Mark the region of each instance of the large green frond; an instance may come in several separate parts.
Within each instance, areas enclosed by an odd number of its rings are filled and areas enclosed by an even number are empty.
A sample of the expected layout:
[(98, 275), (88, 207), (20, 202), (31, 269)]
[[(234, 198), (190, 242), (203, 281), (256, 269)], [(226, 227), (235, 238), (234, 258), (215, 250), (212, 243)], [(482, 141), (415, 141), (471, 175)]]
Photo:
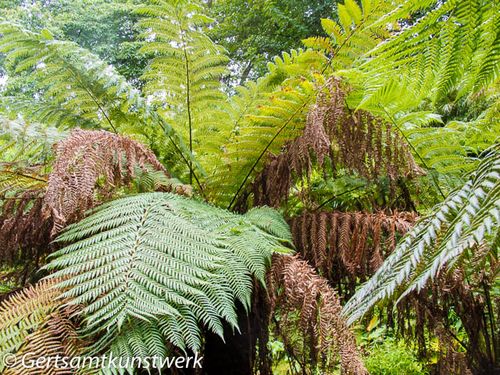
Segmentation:
[[(202, 6), (195, 1), (179, 1), (175, 2), (158, 0), (138, 8), (137, 12), (142, 17), (139, 22), (144, 42), (141, 52), (152, 58), (142, 78), (145, 82), (144, 91), (151, 103), (157, 105), (164, 118), (173, 121), (191, 151), (202, 157), (210, 148), (207, 143), (221, 143), (219, 136), (223, 131), (223, 127), (226, 122), (220, 120), (226, 116), (221, 108), (227, 97), (221, 88), (221, 77), (227, 73), (226, 65), (229, 61), (223, 48), (215, 44), (203, 31), (212, 20), (203, 15)], [(190, 170), (190, 180), (194, 176)]]
[[(132, 320), (157, 321), (176, 326), (176, 330), (166, 329), (163, 334), (180, 336), (167, 338), (177, 345), (196, 349), (199, 333), (190, 322), (193, 318), (221, 336), (223, 320), (236, 327), (235, 300), (240, 300), (248, 309), (252, 287), (252, 273), (263, 283), (272, 252), (288, 251), (284, 244), (291, 241), (286, 225), (281, 217), (266, 211), (241, 216), (169, 193), (150, 193), (125, 198), (102, 205), (90, 216), (68, 228), (58, 240), (65, 242), (76, 242), (55, 253), (48, 269), (59, 269), (50, 278), (68, 277), (57, 285), (65, 289), (63, 296), (71, 299), (73, 304), (83, 304), (87, 331), (100, 332), (107, 329), (126, 333), (126, 326)], [(259, 226), (253, 224), (257, 217), (261, 221)], [(184, 332), (190, 327), (189, 335)]]
[(419, 222), (402, 240), (393, 252), (375, 274), (349, 301), (344, 308), (344, 314), (348, 316), (350, 322), (357, 320), (379, 301), (396, 295), (402, 297), (415, 290), (422, 290), (427, 282), (456, 264), (466, 252), (473, 251), (474, 247), (484, 242), (491, 243), (498, 234), (500, 219), (500, 150), (497, 145), (484, 158), (465, 185), (448, 196), (444, 202), (437, 206), (433, 214)]
[(190, 152), (177, 132), (163, 119), (143, 96), (139, 90), (135, 88), (111, 66), (87, 50), (71, 42), (55, 40), (48, 31), (33, 33), (11, 23), (0, 23), (0, 51), (6, 54), (6, 58), (14, 63), (16, 71), (26, 71), (30, 73), (41, 98), (34, 97), (26, 102), (26, 98), (19, 101), (15, 98), (10, 99), (8, 105), (10, 111), (18, 111), (30, 119), (50, 125), (72, 128), (77, 126), (108, 129), (117, 132), (118, 130), (142, 134), (146, 139), (153, 138), (160, 139), (174, 149), (170, 156), (172, 160), (192, 167), (196, 165)]

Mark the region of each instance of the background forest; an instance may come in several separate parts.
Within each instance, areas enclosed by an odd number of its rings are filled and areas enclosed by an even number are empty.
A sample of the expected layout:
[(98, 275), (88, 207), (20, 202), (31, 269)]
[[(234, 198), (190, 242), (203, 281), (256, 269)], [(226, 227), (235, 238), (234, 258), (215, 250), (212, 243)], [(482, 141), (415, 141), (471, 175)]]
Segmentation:
[(0, 374), (140, 374), (149, 372), (138, 367), (99, 369), (23, 368), (19, 361), (6, 365), (4, 359), (13, 354), (36, 360), (44, 356), (114, 355), (123, 357), (174, 356), (197, 353), (203, 356), (203, 369), (163, 370), (173, 374), (492, 374), (500, 373), (500, 230), (500, 4), (493, 0), (242, 0), (0, 0)]

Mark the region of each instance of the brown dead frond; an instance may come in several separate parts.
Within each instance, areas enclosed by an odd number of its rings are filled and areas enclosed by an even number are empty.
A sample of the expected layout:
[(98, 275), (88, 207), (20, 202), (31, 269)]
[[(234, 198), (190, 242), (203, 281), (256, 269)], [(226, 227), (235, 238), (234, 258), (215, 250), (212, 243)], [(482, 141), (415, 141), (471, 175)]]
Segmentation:
[(358, 174), (370, 181), (375, 181), (381, 177), (388, 177), (391, 189), (395, 188), (397, 180), (403, 177), (412, 177), (424, 172), (416, 164), (401, 134), (389, 123), (362, 110), (353, 112), (346, 105), (346, 93), (341, 87), (340, 80), (334, 79), (329, 82), (329, 93), (319, 93), (316, 104), (312, 107), (308, 115), (304, 133), (286, 146), (280, 155), (270, 155), (267, 163), (253, 184), (254, 205), (262, 205), (277, 206), (287, 198), (294, 178), (308, 177), (314, 167), (322, 168), (326, 159), (330, 160), (334, 171), (343, 168)]
[(321, 211), (317, 212), (305, 212), (291, 219), (290, 224), (295, 244), (304, 258), (308, 260), (312, 265), (328, 278), (333, 273), (338, 274), (343, 273), (354, 279), (360, 276), (369, 276), (381, 265), (383, 261), (395, 248), (397, 237), (405, 234), (411, 227), (417, 218), (415, 213), (407, 212), (396, 212), (388, 214), (383, 212), (372, 213), (366, 212), (342, 212), (336, 211), (330, 212)]
[(83, 215), (85, 211), (109, 197), (116, 188), (130, 183), (137, 167), (144, 168), (149, 166), (168, 175), (164, 168), (152, 152), (143, 145), (126, 137), (105, 131), (90, 131), (77, 129), (72, 131), (68, 138), (56, 144), (55, 149), (55, 155), (56, 159), (49, 179), (47, 191), (44, 200), (44, 206), (47, 213), (53, 217), (54, 223), (52, 234), (55, 234), (68, 223), (75, 221)]
[(31, 267), (35, 269), (38, 265), (40, 258), (47, 254), (51, 248), (50, 241), (51, 237), (50, 235), (53, 224), (52, 217), (45, 217), (43, 210), (43, 198), (45, 193), (45, 189), (31, 190), (21, 191), (2, 197), (3, 204), (0, 208), (0, 264), (16, 264), (22, 262), (26, 265), (26, 270)]
[(280, 334), (285, 336), (284, 340), (289, 343), (294, 337), (292, 330), (298, 328), (289, 322), (297, 312), (299, 323), (298, 327), (304, 340), (302, 348), (296, 342), (291, 350), (302, 352), (294, 353), (294, 357), (303, 357), (306, 352), (309, 357), (307, 362), (313, 364), (318, 363), (324, 367), (332, 364), (327, 362), (334, 356), (336, 349), (340, 353), (341, 365), (344, 374), (367, 374), (356, 347), (355, 339), (341, 315), (341, 307), (338, 297), (335, 292), (328, 284), (327, 280), (319, 276), (309, 264), (296, 256), (274, 255), (268, 278), (268, 284), (271, 295), (271, 305), (274, 311), (279, 308), (281, 319), (277, 324)]

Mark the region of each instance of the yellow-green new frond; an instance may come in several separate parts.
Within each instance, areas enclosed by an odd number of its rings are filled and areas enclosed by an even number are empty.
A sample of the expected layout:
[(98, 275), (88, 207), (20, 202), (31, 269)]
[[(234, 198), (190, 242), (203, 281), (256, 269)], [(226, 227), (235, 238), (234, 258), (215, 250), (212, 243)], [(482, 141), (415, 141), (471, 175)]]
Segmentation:
[(144, 91), (150, 101), (159, 107), (163, 117), (173, 122), (192, 152), (198, 156), (204, 156), (206, 140), (218, 140), (221, 133), (226, 131), (223, 126), (227, 123), (219, 120), (225, 116), (221, 110), (226, 98), (220, 83), (221, 77), (226, 74), (228, 59), (223, 48), (217, 45), (202, 31), (211, 20), (202, 14), (202, 7), (194, 1), (154, 1), (152, 5), (141, 6), (137, 12), (142, 17), (139, 22), (145, 42), (140, 52), (152, 58), (142, 78), (146, 83)]
[[(216, 195), (218, 203), (233, 206), (262, 167), (270, 154), (278, 154), (286, 142), (299, 136), (304, 128), (306, 115), (316, 94), (316, 85), (312, 80), (290, 79), (273, 92), (266, 93), (258, 99), (255, 106), (244, 112), (233, 129), (232, 138), (223, 146), (221, 158), (224, 167), (214, 171), (210, 178), (210, 184), (213, 188), (212, 192)], [(321, 76), (316, 77), (321, 80)]]

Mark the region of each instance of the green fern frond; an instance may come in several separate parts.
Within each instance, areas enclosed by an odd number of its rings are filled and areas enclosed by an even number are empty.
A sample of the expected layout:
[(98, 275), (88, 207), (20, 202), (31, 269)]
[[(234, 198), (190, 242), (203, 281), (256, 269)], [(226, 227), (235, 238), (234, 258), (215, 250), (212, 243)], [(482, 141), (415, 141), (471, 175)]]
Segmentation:
[[(212, 20), (203, 15), (201, 5), (194, 1), (179, 1), (175, 2), (158, 0), (149, 5), (142, 5), (137, 11), (141, 18), (139, 22), (145, 42), (140, 51), (147, 56), (151, 56), (151, 60), (142, 78), (146, 82), (144, 91), (153, 104), (160, 106), (160, 111), (166, 119), (172, 120), (192, 153), (195, 151), (197, 155), (203, 155), (206, 141), (216, 142), (225, 122), (220, 120), (222, 112), (220, 107), (227, 97), (222, 90), (220, 80), (227, 72), (228, 59), (223, 48), (215, 44), (203, 31)], [(194, 178), (190, 172), (190, 181)]]
[(133, 89), (113, 68), (86, 50), (73, 43), (55, 40), (49, 32), (45, 30), (38, 34), (27, 31), (16, 25), (2, 22), (0, 29), (2, 36), (0, 40), (0, 50), (5, 53), (8, 60), (15, 62), (16, 72), (29, 71), (36, 79), (36, 83), (46, 99), (62, 106), (65, 110), (87, 119), (93, 123), (95, 127), (102, 127), (116, 129), (124, 117), (133, 117), (132, 107), (144, 107), (136, 102), (141, 100), (138, 91)]
[(19, 106), (11, 100), (9, 106), (11, 111), (17, 109), (28, 118), (50, 125), (56, 125), (71, 128), (83, 124), (87, 127), (112, 129), (115, 133), (119, 129), (161, 140), (174, 149), (171, 158), (192, 169), (196, 167), (192, 154), (176, 131), (158, 113), (145, 98), (112, 67), (87, 50), (74, 43), (56, 40), (46, 31), (37, 34), (10, 23), (0, 23), (0, 52), (5, 53), (8, 60), (13, 62), (18, 71), (28, 71), (33, 78), (37, 89), (41, 92), (42, 99), (38, 100), (34, 99)]
[(421, 289), (441, 272), (445, 272), (476, 246), (485, 242), (490, 243), (497, 237), (500, 220), (500, 147), (497, 145), (491, 149), (463, 187), (453, 192), (437, 207), (432, 215), (420, 221), (402, 240), (375, 274), (346, 304), (343, 311), (351, 323), (363, 316), (369, 309), (382, 300), (396, 296), (402, 298), (412, 291)]
[(65, 290), (63, 297), (71, 298), (72, 304), (83, 304), (87, 331), (92, 333), (113, 330), (125, 333), (128, 322), (139, 319), (177, 326), (176, 330), (166, 329), (163, 334), (176, 334), (184, 339), (183, 345), (179, 344), (179, 338), (165, 336), (178, 345), (194, 349), (200, 344), (194, 339), (200, 334), (191, 322), (193, 317), (212, 331), (222, 336), (222, 320), (238, 327), (234, 304), (236, 298), (249, 308), (253, 274), (263, 283), (267, 266), (274, 251), (288, 251), (284, 244), (292, 242), (282, 217), (262, 211), (260, 219), (267, 218), (263, 228), (253, 225), (256, 213), (252, 213), (250, 219), (192, 200), (168, 193), (150, 193), (125, 198), (102, 205), (91, 215), (80, 222), (69, 227), (58, 240), (64, 242), (76, 242), (55, 253), (48, 269), (59, 269), (50, 278), (68, 277), (57, 285)]
[(355, 62), (362, 59), (365, 53), (373, 49), (382, 41), (390, 35), (387, 29), (387, 24), (377, 26), (376, 21), (391, 10), (393, 6), (392, 2), (384, 1), (380, 1), (374, 2), (370, 0), (361, 2), (361, 7), (355, 0), (345, 0), (343, 4), (338, 3), (338, 22), (326, 18), (321, 20), (321, 24), (328, 37), (314, 37), (303, 40), (306, 47), (322, 51), (331, 57), (331, 63), (335, 69), (344, 69), (352, 67)]
[[(214, 171), (210, 181), (215, 190), (217, 201), (231, 208), (265, 163), (268, 155), (279, 153), (286, 142), (299, 136), (304, 128), (306, 115), (313, 100), (316, 96), (316, 85), (313, 81), (289, 79), (278, 89), (270, 93), (265, 94), (266, 101), (259, 101), (256, 108), (252, 107), (244, 116), (239, 126), (235, 130), (229, 141), (224, 145), (221, 159), (225, 166)], [(323, 77), (317, 76), (320, 82)]]
[[(471, 95), (492, 84), (498, 79), (500, 68), (499, 40), (500, 24), (498, 4), (487, 0), (468, 0), (462, 1), (448, 0), (442, 3), (431, 1), (421, 7), (435, 7), (414, 24), (380, 44), (368, 53), (366, 62), (360, 65), (367, 75), (372, 84), (377, 84), (385, 79), (407, 77), (419, 78), (420, 86), (414, 85), (420, 91), (419, 102), (426, 98), (434, 105), (439, 106), (451, 99), (455, 101)], [(399, 10), (387, 16), (392, 20), (403, 17), (421, 8), (409, 0)], [(403, 86), (400, 93), (405, 91)]]

